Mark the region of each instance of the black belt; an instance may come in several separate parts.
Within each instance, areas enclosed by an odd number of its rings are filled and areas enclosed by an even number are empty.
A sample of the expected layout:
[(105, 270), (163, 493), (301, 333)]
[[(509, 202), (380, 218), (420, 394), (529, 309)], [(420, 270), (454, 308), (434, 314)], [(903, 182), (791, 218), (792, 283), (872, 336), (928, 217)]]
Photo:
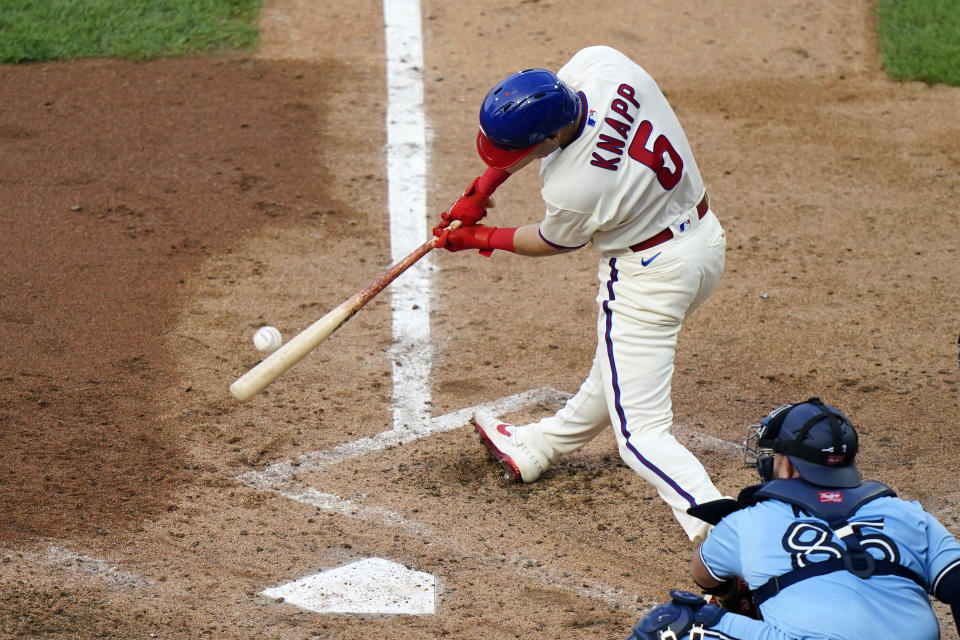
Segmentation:
[[(641, 242), (629, 247), (632, 252), (639, 252), (651, 248), (672, 239), (675, 236), (670, 228), (666, 228), (655, 235)], [(699, 219), (702, 219), (709, 209), (708, 198), (706, 193), (696, 207)]]

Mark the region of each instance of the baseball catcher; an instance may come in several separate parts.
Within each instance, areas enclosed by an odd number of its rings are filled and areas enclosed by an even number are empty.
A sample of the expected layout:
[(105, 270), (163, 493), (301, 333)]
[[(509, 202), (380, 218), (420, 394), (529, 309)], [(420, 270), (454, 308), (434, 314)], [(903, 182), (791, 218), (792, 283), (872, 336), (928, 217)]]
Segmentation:
[(900, 500), (892, 489), (878, 482), (862, 481), (854, 461), (858, 448), (857, 432), (843, 413), (815, 397), (806, 401), (779, 407), (747, 430), (746, 459), (757, 468), (763, 483), (743, 490), (737, 500), (698, 506), (690, 511), (717, 523), (692, 557), (691, 576), (708, 594), (734, 592), (738, 575), (749, 588), (763, 620), (731, 613), (690, 594), (673, 597), (672, 602), (655, 609), (638, 623), (629, 640), (681, 638), (861, 640), (883, 638), (939, 639), (940, 629), (929, 600), (930, 595), (951, 606), (955, 623), (960, 627), (960, 542), (917, 503)]

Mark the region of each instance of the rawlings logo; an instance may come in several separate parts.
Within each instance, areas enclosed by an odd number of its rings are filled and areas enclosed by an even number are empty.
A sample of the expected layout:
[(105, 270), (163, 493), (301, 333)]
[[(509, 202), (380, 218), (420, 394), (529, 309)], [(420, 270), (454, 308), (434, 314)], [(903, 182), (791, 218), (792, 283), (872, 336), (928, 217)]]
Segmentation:
[(841, 491), (818, 491), (819, 503), (843, 503), (843, 495)]

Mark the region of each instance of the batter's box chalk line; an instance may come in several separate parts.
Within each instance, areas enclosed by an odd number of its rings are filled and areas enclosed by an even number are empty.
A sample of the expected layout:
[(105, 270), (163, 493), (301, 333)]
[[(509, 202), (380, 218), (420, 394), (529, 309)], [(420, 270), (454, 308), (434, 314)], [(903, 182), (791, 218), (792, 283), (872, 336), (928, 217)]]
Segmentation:
[(520, 393), (474, 407), (470, 407), (436, 417), (421, 425), (415, 425), (411, 428), (396, 428), (320, 451), (307, 453), (292, 460), (271, 464), (260, 470), (251, 470), (237, 477), (240, 481), (256, 488), (268, 488), (277, 483), (281, 483), (295, 473), (319, 471), (342, 461), (413, 442), (430, 435), (459, 428), (467, 424), (476, 410), (484, 409), (496, 416), (507, 414), (539, 403), (560, 404), (571, 395), (549, 387), (542, 387)]
[[(102, 582), (110, 588), (119, 588), (126, 587), (139, 588), (152, 585), (153, 581), (123, 570), (102, 559), (89, 556), (66, 548), (52, 542), (43, 548), (36, 551), (22, 553), (22, 554), (42, 563), (73, 574), (90, 576)], [(8, 561), (9, 556), (3, 556), (3, 562)]]

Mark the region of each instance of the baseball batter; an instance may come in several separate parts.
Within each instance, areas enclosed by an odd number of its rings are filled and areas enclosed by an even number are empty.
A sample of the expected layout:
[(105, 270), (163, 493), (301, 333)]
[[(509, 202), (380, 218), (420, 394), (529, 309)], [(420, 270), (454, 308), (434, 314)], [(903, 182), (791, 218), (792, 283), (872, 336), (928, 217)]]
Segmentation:
[[(478, 152), (489, 168), (470, 185), (434, 230), (438, 245), (453, 251), (476, 249), (488, 256), (495, 248), (526, 256), (542, 256), (576, 250), (590, 243), (600, 255), (596, 352), (592, 368), (579, 390), (557, 414), (523, 427), (501, 423), (485, 412), (475, 413), (474, 424), (485, 445), (516, 481), (533, 482), (557, 459), (580, 448), (612, 424), (624, 462), (655, 487), (692, 540), (701, 540), (710, 526), (685, 512), (689, 507), (721, 497), (701, 463), (672, 436), (671, 384), (677, 335), (685, 318), (704, 302), (716, 286), (724, 266), (725, 234), (711, 208), (693, 153), (676, 115), (651, 76), (620, 52), (602, 45), (583, 49), (556, 73), (532, 68), (509, 76), (490, 90), (481, 107)], [(486, 214), (489, 198), (500, 183), (538, 158), (546, 213), (542, 221), (512, 229), (477, 224)], [(464, 225), (452, 231), (447, 226), (456, 219)]]

